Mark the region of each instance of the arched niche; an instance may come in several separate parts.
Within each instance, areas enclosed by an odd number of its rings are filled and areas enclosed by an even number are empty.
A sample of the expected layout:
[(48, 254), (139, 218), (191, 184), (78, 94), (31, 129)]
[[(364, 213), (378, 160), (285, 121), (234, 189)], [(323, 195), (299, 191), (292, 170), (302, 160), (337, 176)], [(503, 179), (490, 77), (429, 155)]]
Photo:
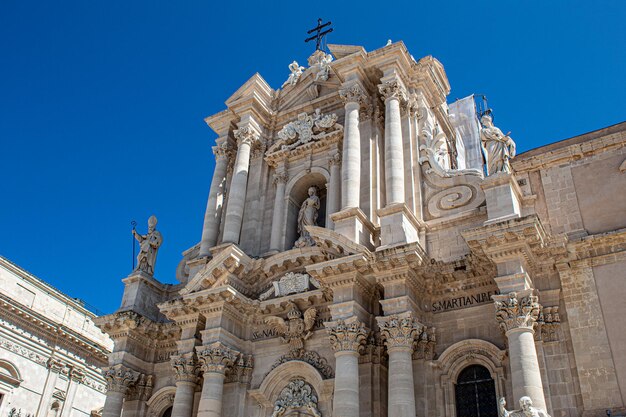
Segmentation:
[(21, 384), (22, 380), (20, 373), (17, 367), (12, 363), (6, 360), (0, 359), (0, 383), (3, 385), (7, 385), (11, 387), (16, 388)]
[(496, 399), (505, 396), (505, 380), (504, 359), (506, 355), (506, 351), (500, 349), (492, 343), (478, 339), (468, 339), (456, 343), (447, 348), (440, 356), (436, 362), (439, 371), (440, 379), (440, 386), (443, 392), (445, 411), (445, 417), (456, 417), (455, 389), (455, 385), (460, 373), (470, 365), (478, 365), (482, 366), (488, 370), (495, 383)]
[(326, 169), (319, 167), (313, 167), (308, 171), (304, 171), (299, 173), (291, 178), (286, 185), (285, 192), (285, 216), (284, 251), (293, 248), (295, 242), (299, 236), (297, 229), (297, 223), (298, 215), (301, 205), (308, 197), (308, 191), (310, 187), (316, 187), (318, 191), (318, 196), (320, 199), (320, 208), (318, 214), (317, 225), (321, 227), (325, 227), (327, 220), (327, 212), (326, 208), (327, 196), (327, 185), (329, 181), (329, 173)]
[(334, 379), (328, 379), (324, 380), (321, 374), (311, 365), (302, 361), (290, 361), (280, 365), (267, 374), (263, 381), (257, 389), (248, 391), (250, 395), (259, 404), (259, 412), (257, 415), (261, 417), (267, 417), (271, 416), (275, 403), (283, 389), (294, 379), (302, 379), (312, 387), (318, 396), (318, 408), (324, 417), (332, 415), (332, 398), (334, 387)]
[(162, 417), (164, 414), (173, 404), (176, 391), (176, 386), (168, 386), (162, 388), (157, 391), (147, 400), (146, 404), (148, 408), (148, 417)]

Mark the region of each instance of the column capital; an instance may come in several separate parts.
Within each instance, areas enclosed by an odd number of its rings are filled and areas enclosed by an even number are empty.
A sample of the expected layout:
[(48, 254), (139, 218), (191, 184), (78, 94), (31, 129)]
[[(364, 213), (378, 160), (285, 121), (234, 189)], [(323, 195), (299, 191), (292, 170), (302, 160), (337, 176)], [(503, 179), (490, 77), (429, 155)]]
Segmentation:
[(64, 372), (66, 368), (66, 364), (62, 361), (52, 357), (50, 357), (47, 362), (46, 364), (48, 369), (52, 372), (60, 373)]
[(397, 79), (393, 79), (391, 80), (385, 81), (378, 85), (379, 91), (385, 101), (392, 99), (396, 99), (400, 101), (407, 101), (407, 92), (405, 88), (401, 82)]
[(389, 316), (377, 317), (376, 319), (380, 328), (381, 336), (383, 337), (388, 350), (399, 349), (407, 349), (413, 351), (415, 340), (421, 332), (424, 327), (413, 317), (412, 313), (408, 312), (407, 313), (397, 314)]
[(216, 160), (225, 159), (230, 159), (232, 155), (233, 149), (233, 148), (228, 142), (224, 142), (220, 144), (213, 147), (213, 152), (216, 158)]
[(70, 375), (71, 380), (79, 384), (84, 382), (86, 376), (84, 370), (85, 369), (73, 367), (75, 368), (72, 368), (69, 375)]
[(275, 174), (274, 172), (273, 181), (274, 185), (276, 186), (281, 183), (284, 184), (288, 181), (288, 177), (287, 173), (283, 172), (276, 172)]
[(118, 392), (125, 394), (131, 386), (137, 383), (140, 373), (133, 370), (122, 365), (116, 365), (105, 370), (103, 374), (105, 378), (107, 386), (107, 391)]
[(342, 156), (340, 151), (336, 151), (335, 153), (330, 156), (329, 161), (329, 168), (332, 166), (341, 166)]
[(248, 125), (237, 128), (234, 132), (234, 136), (237, 141), (238, 146), (245, 144), (250, 145), (255, 141), (259, 140), (260, 136), (258, 132), (252, 127)]
[(347, 323), (343, 320), (340, 319), (336, 321), (326, 324), (331, 346), (334, 352), (353, 352), (358, 353), (362, 348), (368, 334), (368, 332), (364, 324), (358, 320), (354, 320)]
[(203, 373), (218, 373), (225, 374), (227, 368), (232, 366), (236, 360), (239, 353), (227, 347), (220, 342), (216, 342), (210, 345), (197, 347), (197, 351), (200, 368)]
[(533, 331), (533, 328), (539, 316), (540, 308), (537, 296), (532, 295), (532, 289), (518, 292), (513, 292), (502, 295), (496, 295), (492, 296), (494, 302), (496, 313), (495, 318), (503, 332), (507, 333), (512, 330), (519, 329)]
[(367, 95), (363, 88), (357, 83), (351, 83), (353, 84), (344, 87), (339, 90), (340, 97), (346, 105), (349, 103), (364, 104), (367, 100)]
[(200, 365), (194, 353), (191, 352), (186, 354), (172, 356), (170, 360), (172, 366), (175, 372), (176, 381), (185, 382), (197, 383), (199, 379)]

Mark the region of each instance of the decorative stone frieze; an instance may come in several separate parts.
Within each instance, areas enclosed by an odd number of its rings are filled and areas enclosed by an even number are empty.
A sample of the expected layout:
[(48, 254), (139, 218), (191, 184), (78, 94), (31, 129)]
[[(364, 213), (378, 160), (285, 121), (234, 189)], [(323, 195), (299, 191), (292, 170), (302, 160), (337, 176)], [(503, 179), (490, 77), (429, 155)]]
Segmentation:
[(339, 90), (339, 95), (341, 99), (342, 99), (344, 103), (356, 103), (360, 105), (367, 101), (367, 95), (363, 89), (357, 84), (353, 84)]
[(531, 294), (531, 291), (527, 290), (518, 293), (514, 292), (503, 295), (496, 295), (492, 296), (496, 311), (496, 320), (504, 333), (514, 329), (523, 328), (532, 330), (539, 316), (540, 306), (538, 302), (538, 297)]
[(170, 361), (175, 373), (176, 381), (182, 381), (196, 383), (198, 382), (200, 369), (200, 365), (194, 353), (192, 352), (182, 355), (178, 355), (171, 357)]
[(413, 350), (415, 340), (422, 330), (424, 326), (417, 322), (410, 313), (404, 313), (399, 315), (394, 315), (376, 318), (383, 338), (388, 349), (389, 350), (400, 348)]
[(280, 297), (292, 294), (305, 292), (310, 290), (312, 286), (315, 289), (320, 289), (320, 284), (316, 279), (307, 274), (289, 272), (282, 277), (277, 281), (272, 282), (272, 287), (259, 296), (259, 300), (263, 301), (272, 298)]
[(70, 370), (69, 375), (71, 379), (71, 380), (77, 383), (81, 384), (85, 381), (86, 377), (85, 370), (81, 368), (74, 367)]
[(216, 342), (208, 346), (197, 347), (197, 353), (201, 371), (204, 373), (218, 373), (225, 374), (227, 368), (231, 367), (237, 359), (238, 353), (219, 342)]
[(311, 142), (317, 141), (335, 132), (341, 132), (344, 128), (337, 123), (338, 117), (335, 113), (327, 114), (322, 114), (319, 108), (311, 115), (304, 113), (298, 114), (297, 119), (288, 123), (277, 133), (278, 141), (271, 146), (268, 150), (268, 154), (273, 154), (279, 151), (289, 151)]
[(407, 100), (407, 94), (406, 90), (399, 80), (390, 80), (378, 85), (379, 92), (385, 101), (394, 98), (398, 100), (403, 102)]
[(329, 327), (327, 329), (332, 349), (336, 352), (350, 351), (357, 352), (361, 351), (366, 340), (368, 332), (363, 323), (355, 320), (350, 323), (347, 323), (343, 320), (338, 320), (334, 323), (329, 323)]
[(107, 391), (126, 393), (130, 387), (136, 384), (139, 378), (140, 374), (122, 365), (117, 365), (106, 370), (103, 372), (107, 385)]
[(317, 405), (318, 399), (313, 387), (302, 379), (294, 379), (282, 390), (275, 403), (272, 417), (276, 417), (284, 415), (289, 409), (300, 409), (307, 410), (312, 415), (322, 417)]

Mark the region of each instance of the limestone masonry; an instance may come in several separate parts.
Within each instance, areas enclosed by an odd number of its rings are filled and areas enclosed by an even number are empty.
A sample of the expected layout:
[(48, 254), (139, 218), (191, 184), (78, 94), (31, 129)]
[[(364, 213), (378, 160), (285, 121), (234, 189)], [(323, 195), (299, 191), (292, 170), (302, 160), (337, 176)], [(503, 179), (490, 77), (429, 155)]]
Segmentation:
[(105, 400), (106, 382), (101, 370), (107, 363), (107, 356), (113, 348), (113, 343), (109, 337), (101, 332), (94, 323), (95, 315), (89, 311), (77, 300), (71, 298), (4, 258), (0, 258), (0, 417), (100, 417)]
[(416, 61), (399, 41), (369, 53), (359, 46), (329, 45), (330, 54), (317, 49), (306, 66), (291, 62), (282, 89), (274, 90), (256, 73), (226, 101), (226, 109), (205, 120), (218, 135), (214, 149), (216, 160), (200, 243), (185, 251), (176, 273), (178, 285), (163, 285), (153, 273), (162, 238), (152, 217), (146, 234), (135, 234), (142, 246), (137, 269), (124, 279), (125, 291), (120, 310), (96, 321), (115, 343), (105, 375), (108, 389), (102, 417), (262, 417), (295, 416), (376, 417), (605, 416), (605, 409), (617, 414), (626, 410), (626, 122), (517, 155), (515, 141), (501, 130), (489, 109), (477, 110), (473, 97), (446, 104), (450, 88), (442, 63), (429, 56)]

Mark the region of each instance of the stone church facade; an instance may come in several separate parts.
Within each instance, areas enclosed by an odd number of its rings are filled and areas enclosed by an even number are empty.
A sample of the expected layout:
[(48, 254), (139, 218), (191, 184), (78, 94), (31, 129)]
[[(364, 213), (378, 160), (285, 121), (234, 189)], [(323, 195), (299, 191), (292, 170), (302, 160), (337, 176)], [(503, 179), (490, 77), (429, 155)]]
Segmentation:
[(0, 417), (100, 417), (105, 400), (106, 382), (101, 370), (107, 363), (107, 356), (113, 348), (113, 342), (94, 325), (95, 314), (85, 308), (81, 302), (64, 294), (5, 258), (0, 256)]
[(448, 104), (449, 83), (441, 63), (429, 56), (416, 61), (400, 41), (369, 53), (359, 46), (329, 45), (330, 54), (316, 50), (306, 68), (292, 62), (289, 77), (281, 89), (274, 90), (257, 73), (226, 101), (226, 109), (205, 120), (218, 135), (214, 149), (216, 160), (200, 243), (184, 252), (176, 274), (179, 285), (164, 285), (151, 274), (161, 238), (153, 218), (147, 235), (136, 235), (142, 243), (140, 265), (127, 279), (121, 308), (97, 323), (116, 343), (105, 374), (109, 386), (103, 417), (435, 416), (448, 417), (514, 415), (597, 416), (624, 411), (626, 396), (626, 272), (626, 123), (546, 146), (515, 156), (515, 142), (493, 125), (493, 114), (486, 110), (476, 114), (473, 100)]

